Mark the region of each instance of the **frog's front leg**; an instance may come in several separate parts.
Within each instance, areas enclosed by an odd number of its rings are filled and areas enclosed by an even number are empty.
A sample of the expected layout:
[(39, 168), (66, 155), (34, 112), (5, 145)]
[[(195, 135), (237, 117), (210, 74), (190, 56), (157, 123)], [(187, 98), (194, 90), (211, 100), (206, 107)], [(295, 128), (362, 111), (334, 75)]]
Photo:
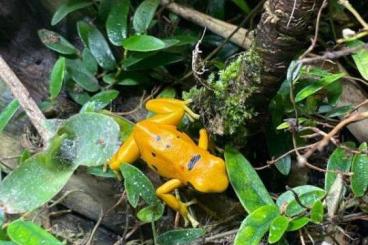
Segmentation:
[(185, 101), (174, 99), (151, 99), (146, 104), (146, 109), (157, 114), (147, 120), (149, 120), (160, 124), (173, 125), (175, 126), (178, 125), (185, 114), (186, 113), (191, 120), (198, 119), (199, 115), (194, 113), (187, 105), (192, 101), (189, 100)]
[(109, 165), (111, 169), (115, 170), (119, 169), (120, 165), (124, 163), (132, 163), (138, 159), (140, 154), (139, 150), (132, 133), (128, 138), (115, 154), (113, 156), (109, 162)]
[(194, 228), (200, 224), (190, 215), (187, 208), (189, 204), (182, 203), (180, 199), (179, 199), (172, 194), (170, 193), (172, 192), (176, 189), (182, 186), (183, 186), (183, 184), (180, 180), (176, 179), (173, 179), (168, 181), (159, 187), (156, 191), (157, 196), (165, 202), (168, 206), (177, 211), (183, 216), (186, 222), (189, 220)]

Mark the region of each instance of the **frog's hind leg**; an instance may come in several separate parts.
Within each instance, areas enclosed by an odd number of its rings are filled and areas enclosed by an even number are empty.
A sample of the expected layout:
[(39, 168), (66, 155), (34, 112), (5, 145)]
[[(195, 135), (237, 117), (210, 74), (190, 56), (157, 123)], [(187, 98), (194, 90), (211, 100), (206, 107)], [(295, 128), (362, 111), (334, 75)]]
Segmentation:
[(191, 223), (193, 227), (194, 227), (198, 226), (198, 222), (189, 214), (188, 209), (189, 204), (184, 203), (178, 198), (171, 194), (174, 190), (182, 186), (183, 186), (183, 184), (180, 180), (176, 179), (171, 179), (159, 187), (156, 191), (157, 196), (165, 202), (168, 206), (177, 211), (183, 216), (186, 222), (189, 220)]
[(153, 121), (160, 124), (178, 125), (186, 112), (191, 120), (198, 119), (199, 115), (195, 114), (187, 105), (191, 101), (185, 101), (174, 99), (155, 99), (149, 100), (146, 104), (146, 109), (157, 114), (147, 120)]
[(109, 162), (109, 165), (111, 169), (115, 170), (119, 169), (120, 165), (126, 163), (132, 163), (138, 159), (140, 154), (139, 149), (134, 139), (133, 135), (130, 135), (128, 138), (119, 149), (113, 156)]

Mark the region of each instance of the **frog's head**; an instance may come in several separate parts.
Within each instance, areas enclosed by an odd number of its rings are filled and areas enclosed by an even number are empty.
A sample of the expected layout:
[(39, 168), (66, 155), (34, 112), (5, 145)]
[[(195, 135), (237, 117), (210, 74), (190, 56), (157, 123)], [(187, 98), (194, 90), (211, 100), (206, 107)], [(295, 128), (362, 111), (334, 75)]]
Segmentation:
[[(225, 191), (227, 188), (229, 183), (228, 178), (226, 172), (224, 160), (215, 156), (211, 155), (203, 156), (197, 155), (192, 158), (188, 165), (191, 167), (191, 165), (194, 165), (190, 171), (189, 185), (192, 185), (195, 190), (202, 192), (209, 193), (213, 192), (217, 193)], [(192, 164), (192, 163), (196, 161), (196, 164)]]

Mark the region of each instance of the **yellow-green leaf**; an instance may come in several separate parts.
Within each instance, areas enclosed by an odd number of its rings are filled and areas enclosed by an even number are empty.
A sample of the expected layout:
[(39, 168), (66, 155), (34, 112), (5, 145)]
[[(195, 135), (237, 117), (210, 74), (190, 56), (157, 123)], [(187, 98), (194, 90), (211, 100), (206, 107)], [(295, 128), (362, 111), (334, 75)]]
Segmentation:
[(130, 37), (126, 39), (122, 42), (123, 47), (127, 50), (141, 52), (146, 52), (158, 50), (165, 48), (166, 46), (165, 42), (153, 36), (147, 35), (136, 35)]
[(302, 218), (298, 218), (291, 221), (290, 222), (288, 226), (287, 231), (295, 231), (300, 229), (309, 223), (309, 218), (305, 217), (300, 217)]
[(75, 11), (89, 6), (93, 4), (93, 1), (89, 0), (69, 0), (64, 3), (65, 4), (60, 5), (54, 14), (51, 21), (51, 25), (55, 25), (58, 23), (66, 16), (70, 13)]
[(157, 238), (157, 244), (160, 245), (180, 245), (189, 244), (193, 241), (199, 238), (205, 234), (205, 230), (202, 228), (190, 228), (186, 229), (181, 229), (171, 230), (159, 235)]
[(278, 216), (272, 221), (270, 226), (269, 233), (268, 242), (271, 244), (278, 242), (282, 237), (287, 229), (288, 228), (289, 220), (286, 216)]
[(259, 245), (262, 239), (265, 234), (269, 229), (271, 223), (274, 219), (280, 215), (277, 206), (273, 205), (267, 205), (261, 207), (250, 213), (242, 223), (237, 234), (235, 238), (234, 245)]
[(134, 15), (133, 20), (133, 24), (134, 30), (138, 33), (145, 33), (149, 26), (154, 16), (156, 10), (160, 2), (160, 0), (144, 0), (138, 7), (135, 12)]
[(0, 133), (2, 132), (19, 108), (19, 102), (16, 100), (12, 100), (4, 109), (0, 114)]
[(319, 200), (315, 202), (312, 207), (310, 217), (311, 221), (318, 224), (322, 222), (323, 220), (324, 212), (324, 208), (322, 202)]
[[(368, 183), (368, 155), (365, 153), (359, 153), (361, 154), (356, 154), (353, 159), (352, 166), (352, 171), (353, 175), (351, 178), (351, 186), (352, 190), (355, 195), (355, 196), (362, 197), (365, 193), (367, 191)], [(359, 148), (360, 151), (367, 152), (367, 143), (362, 143)]]
[(51, 72), (49, 90), (51, 100), (52, 99), (56, 98), (59, 94), (61, 90), (62, 87), (65, 74), (65, 59), (64, 57), (60, 57), (56, 62), (53, 67)]
[[(354, 54), (353, 53), (352, 57), (360, 73), (364, 79), (368, 80), (368, 51), (366, 48), (362, 48)], [(366, 44), (362, 41), (358, 40), (355, 40), (347, 43), (350, 48), (354, 48), (356, 47), (365, 45)]]

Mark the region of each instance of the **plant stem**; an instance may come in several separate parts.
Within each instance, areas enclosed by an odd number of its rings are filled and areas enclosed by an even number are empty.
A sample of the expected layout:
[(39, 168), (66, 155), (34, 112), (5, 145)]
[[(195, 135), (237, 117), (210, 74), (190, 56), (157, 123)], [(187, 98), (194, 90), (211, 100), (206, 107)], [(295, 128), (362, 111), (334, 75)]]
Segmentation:
[(152, 221), (151, 224), (153, 237), (154, 245), (157, 245), (157, 235), (154, 221)]
[(366, 30), (368, 30), (368, 25), (367, 23), (355, 9), (350, 3), (348, 0), (339, 0), (339, 3), (344, 6), (347, 10), (351, 12), (357, 20), (363, 27)]

